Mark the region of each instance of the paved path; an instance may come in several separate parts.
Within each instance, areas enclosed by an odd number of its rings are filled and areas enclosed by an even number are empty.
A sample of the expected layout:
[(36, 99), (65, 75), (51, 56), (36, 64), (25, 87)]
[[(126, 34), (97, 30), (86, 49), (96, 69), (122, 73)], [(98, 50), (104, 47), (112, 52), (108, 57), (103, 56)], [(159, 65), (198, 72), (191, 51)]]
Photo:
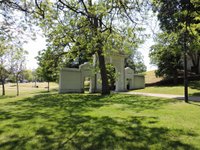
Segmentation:
[[(124, 94), (132, 94), (139, 95), (148, 96), (157, 97), (166, 98), (175, 99), (184, 100), (184, 96), (182, 95), (177, 95), (163, 94), (148, 93), (136, 92), (131, 91), (129, 92), (121, 92)], [(194, 96), (189, 96), (189, 101), (193, 101), (200, 102), (200, 97)]]

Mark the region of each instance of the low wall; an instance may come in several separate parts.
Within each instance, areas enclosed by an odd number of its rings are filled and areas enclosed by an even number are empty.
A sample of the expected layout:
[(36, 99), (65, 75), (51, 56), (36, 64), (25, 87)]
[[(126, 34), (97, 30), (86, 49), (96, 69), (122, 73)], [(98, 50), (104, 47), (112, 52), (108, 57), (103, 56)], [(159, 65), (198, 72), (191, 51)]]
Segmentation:
[(59, 93), (79, 93), (83, 92), (83, 87), (82, 83), (83, 85), (81, 78), (81, 73), (79, 69), (71, 68), (65, 68), (61, 70), (60, 75), (59, 89)]
[(133, 89), (140, 89), (145, 88), (145, 79), (144, 75), (134, 75)]

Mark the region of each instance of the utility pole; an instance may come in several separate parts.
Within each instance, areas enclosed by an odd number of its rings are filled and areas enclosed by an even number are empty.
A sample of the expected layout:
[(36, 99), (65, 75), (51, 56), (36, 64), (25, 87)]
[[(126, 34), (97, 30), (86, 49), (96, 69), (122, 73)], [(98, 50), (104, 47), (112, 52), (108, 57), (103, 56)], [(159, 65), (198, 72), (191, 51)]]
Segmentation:
[(184, 92), (185, 102), (188, 103), (188, 78), (187, 63), (187, 50), (186, 41), (184, 41)]
[(188, 78), (187, 63), (187, 27), (188, 23), (187, 25), (188, 21), (188, 12), (186, 18), (185, 22), (185, 26), (184, 41), (184, 94), (185, 102), (188, 103)]

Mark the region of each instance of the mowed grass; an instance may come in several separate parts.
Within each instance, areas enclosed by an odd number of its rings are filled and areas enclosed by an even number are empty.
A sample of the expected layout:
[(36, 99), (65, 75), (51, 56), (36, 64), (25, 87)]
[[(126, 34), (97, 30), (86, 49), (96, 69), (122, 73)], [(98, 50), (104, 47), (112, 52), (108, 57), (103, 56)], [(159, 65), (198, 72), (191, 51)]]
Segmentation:
[(183, 149), (187, 150), (192, 149), (200, 149), (200, 103), (191, 103), (187, 104), (181, 101), (169, 99), (163, 99), (151, 97), (145, 97), (133, 95), (128, 95), (116, 94), (108, 96), (101, 96), (97, 94), (90, 95), (86, 94), (69, 94), (43, 93), (33, 92), (25, 97), (21, 96), (17, 98), (13, 97), (9, 98), (1, 97), (0, 102), (0, 149), (5, 150), (42, 149), (64, 149), (68, 150), (79, 149), (92, 149), (96, 150), (101, 149), (114, 149), (118, 150), (135, 149)]
[[(47, 82), (37, 82), (35, 85), (35, 82), (30, 82), (32, 83), (19, 83), (19, 92), (20, 96), (26, 97), (24, 96), (30, 96), (30, 94), (34, 94), (33, 95), (38, 93), (45, 92), (43, 93), (47, 92), (47, 86), (48, 86)], [(5, 91), (6, 95), (3, 97), (1, 95), (0, 99), (3, 98), (10, 97), (15, 97), (17, 93), (17, 90), (16, 83), (8, 83), (6, 84), (5, 85)], [(50, 85), (50, 89), (53, 91), (57, 91), (58, 87), (58, 84), (56, 83), (51, 82)], [(2, 85), (0, 85), (0, 96), (2, 93)], [(36, 84), (37, 88), (35, 86)]]
[[(180, 95), (184, 95), (184, 86), (182, 85), (179, 85), (175, 86), (153, 86), (145, 87), (144, 89), (134, 90), (136, 92), (150, 93), (167, 94)], [(200, 81), (192, 81), (189, 83), (188, 92), (191, 97), (192, 96), (200, 96)]]
[[(134, 90), (134, 92), (152, 93), (163, 94), (181, 95), (184, 95), (184, 85), (182, 84), (183, 85), (178, 85), (164, 86), (158, 85), (145, 87), (145, 89)], [(190, 81), (189, 83), (188, 92), (190, 96), (200, 96), (200, 81)], [(145, 83), (148, 84), (152, 84), (158, 82), (159, 82), (164, 79), (162, 78), (156, 77), (155, 72), (155, 70), (150, 71), (146, 72), (145, 73)]]

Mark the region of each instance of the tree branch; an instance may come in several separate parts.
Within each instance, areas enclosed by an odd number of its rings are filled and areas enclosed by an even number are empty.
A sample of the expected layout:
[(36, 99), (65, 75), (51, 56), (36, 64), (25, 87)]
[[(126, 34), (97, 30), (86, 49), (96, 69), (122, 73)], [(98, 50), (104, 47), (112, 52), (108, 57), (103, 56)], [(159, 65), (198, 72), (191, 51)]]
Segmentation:
[(82, 11), (80, 11), (69, 5), (65, 3), (61, 0), (58, 0), (61, 4), (65, 6), (72, 11), (78, 14), (80, 14), (88, 17), (88, 15)]

